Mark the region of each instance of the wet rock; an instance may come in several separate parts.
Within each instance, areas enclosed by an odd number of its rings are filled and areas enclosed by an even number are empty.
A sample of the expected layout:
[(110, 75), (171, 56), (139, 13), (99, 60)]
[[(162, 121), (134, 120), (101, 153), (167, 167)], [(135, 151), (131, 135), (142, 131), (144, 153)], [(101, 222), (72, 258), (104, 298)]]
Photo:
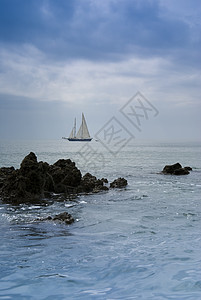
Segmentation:
[(105, 182), (103, 183), (108, 183), (108, 182), (107, 178), (102, 178), (101, 181)]
[(55, 221), (62, 222), (62, 223), (64, 222), (66, 224), (70, 224), (74, 222), (74, 218), (68, 213), (66, 212), (62, 212), (64, 213), (61, 213), (57, 215), (54, 216), (52, 220)]
[(13, 171), (15, 171), (14, 167), (4, 167), (0, 168), (0, 189), (2, 188), (5, 182), (7, 177), (12, 174)]
[(193, 169), (192, 168), (188, 166), (183, 168), (181, 164), (179, 163), (175, 163), (177, 164), (170, 165), (166, 165), (163, 169), (162, 173), (164, 174), (179, 175), (185, 175), (189, 174), (189, 171)]
[[(83, 177), (80, 171), (70, 159), (61, 159), (52, 165), (50, 165), (46, 162), (38, 162), (35, 153), (31, 152), (23, 159), (19, 169), (9, 168), (0, 168), (0, 197), (3, 202), (9, 203), (16, 205), (23, 203), (31, 204), (47, 202), (49, 198), (60, 201), (65, 200), (66, 197), (70, 197), (79, 193), (97, 193), (101, 191), (107, 191), (108, 189), (107, 185), (108, 182), (106, 178), (99, 179), (87, 172)], [(124, 187), (125, 183), (124, 182), (119, 185)]]
[(89, 173), (86, 173), (82, 178), (80, 184), (80, 186), (78, 188), (78, 192), (90, 193), (91, 192), (96, 193), (104, 190), (108, 190), (108, 187), (103, 184), (107, 181), (104, 179), (98, 179), (94, 176)]
[(182, 167), (180, 163), (176, 163), (172, 165), (167, 165), (164, 167), (162, 172), (165, 174), (173, 174), (175, 170), (182, 168)]
[(53, 192), (58, 193), (69, 193), (74, 192), (74, 188), (78, 186), (80, 184), (82, 175), (81, 174), (80, 170), (76, 167), (74, 162), (73, 162), (69, 159), (59, 159), (54, 165), (50, 166), (48, 170), (49, 180), (50, 186), (52, 181)]
[(48, 166), (50, 166), (46, 163), (40, 162), (38, 164), (36, 155), (31, 151), (23, 160), (20, 166), (20, 169), (14, 170), (6, 177), (1, 187), (0, 194), (3, 201), (9, 203), (13, 204), (28, 203), (38, 203), (40, 199), (44, 197), (44, 192), (45, 192), (44, 188), (46, 181)]
[(35, 203), (40, 201), (44, 198), (46, 194), (53, 193), (64, 193), (68, 194), (74, 191), (74, 188), (80, 184), (81, 178), (81, 172), (77, 168), (73, 162), (69, 159), (66, 160), (64, 159), (57, 161), (54, 165), (50, 165), (45, 162), (38, 162), (36, 155), (31, 151), (23, 160), (20, 166), (20, 169), (15, 170), (13, 167), (9, 168), (0, 168), (0, 196), (3, 202), (10, 203), (14, 205), (22, 203)]
[(0, 168), (0, 177), (4, 177), (12, 173), (15, 169), (13, 166), (11, 167), (4, 167)]
[(183, 168), (189, 171), (192, 171), (192, 168), (188, 166), (186, 166)]
[[(23, 203), (31, 204), (44, 202), (46, 197), (51, 198), (56, 201), (55, 195), (58, 195), (58, 201), (63, 200), (70, 195), (75, 195), (79, 193), (97, 193), (101, 191), (107, 191), (108, 187), (107, 185), (108, 181), (106, 178), (98, 179), (90, 173), (86, 173), (83, 177), (80, 171), (70, 159), (61, 159), (52, 165), (42, 161), (38, 162), (35, 153), (31, 152), (23, 159), (19, 169), (14, 169), (13, 167), (7, 168), (0, 168), (0, 197), (3, 202), (9, 203), (16, 205)], [(118, 178), (110, 184), (110, 188), (121, 188), (127, 186), (127, 180), (123, 178)]]
[(127, 180), (123, 178), (119, 177), (121, 178), (116, 179), (111, 183), (110, 184), (110, 188), (122, 188), (126, 186), (127, 184)]
[(190, 173), (187, 169), (183, 168), (178, 168), (180, 169), (176, 169), (173, 174), (174, 175), (188, 175)]
[(60, 223), (71, 224), (75, 221), (71, 214), (67, 213), (68, 212), (65, 212), (58, 214), (53, 217), (49, 216), (46, 218), (38, 219), (35, 221), (55, 221)]
[(107, 191), (110, 189), (106, 186), (102, 185), (98, 185), (97, 187), (96, 185), (92, 192), (94, 193), (98, 193), (102, 191)]

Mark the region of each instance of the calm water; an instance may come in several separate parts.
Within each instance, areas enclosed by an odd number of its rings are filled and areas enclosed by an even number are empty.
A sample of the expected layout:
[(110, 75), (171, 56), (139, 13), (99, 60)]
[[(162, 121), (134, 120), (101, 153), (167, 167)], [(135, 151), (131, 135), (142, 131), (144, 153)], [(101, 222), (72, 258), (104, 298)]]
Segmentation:
[[(34, 151), (39, 159), (52, 164), (61, 158), (70, 158), (76, 162), (83, 173), (89, 171), (99, 177), (107, 177), (110, 181), (121, 176), (128, 180), (128, 188), (121, 190), (113, 190), (99, 194), (80, 196), (73, 201), (59, 202), (48, 207), (40, 206), (23, 206), (15, 207), (8, 205), (0, 204), (0, 299), (162, 299), (201, 299), (201, 158), (201, 144), (183, 143), (160, 143), (135, 141), (119, 152), (116, 157), (106, 150), (97, 142), (91, 142), (87, 152), (82, 144), (60, 140), (52, 141), (0, 142), (0, 166), (14, 166), (18, 168), (21, 161), (30, 151)], [(34, 218), (51, 215), (68, 210), (77, 221), (69, 226), (47, 222), (36, 223)], [(195, 169), (187, 176), (176, 177), (159, 174), (165, 164), (170, 164), (178, 162), (184, 165), (190, 165)]]

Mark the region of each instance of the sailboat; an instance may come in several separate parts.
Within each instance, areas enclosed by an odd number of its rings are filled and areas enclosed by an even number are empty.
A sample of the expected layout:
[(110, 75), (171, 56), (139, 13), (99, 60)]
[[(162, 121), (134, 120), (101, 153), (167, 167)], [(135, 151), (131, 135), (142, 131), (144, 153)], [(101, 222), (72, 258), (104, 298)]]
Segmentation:
[(83, 112), (82, 115), (82, 122), (80, 127), (76, 135), (76, 119), (75, 117), (74, 124), (74, 125), (71, 132), (69, 137), (63, 139), (68, 139), (70, 141), (90, 141), (93, 139), (90, 136), (86, 122)]

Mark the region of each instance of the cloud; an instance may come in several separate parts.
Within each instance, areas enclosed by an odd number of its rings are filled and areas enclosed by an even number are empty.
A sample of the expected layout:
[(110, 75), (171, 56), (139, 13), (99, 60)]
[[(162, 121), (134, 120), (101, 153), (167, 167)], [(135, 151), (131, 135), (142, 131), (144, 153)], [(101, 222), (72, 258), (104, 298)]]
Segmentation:
[(200, 81), (201, 74), (196, 69), (181, 65), (175, 68), (175, 64), (171, 60), (160, 57), (128, 57), (123, 60), (117, 61), (91, 61), (80, 59), (64, 62), (54, 62), (46, 59), (43, 52), (31, 45), (24, 45), (23, 47), (8, 50), (1, 48), (0, 53), (0, 63), (1, 67), (0, 80), (0, 89), (1, 93), (30, 98), (45, 101), (62, 101), (76, 105), (94, 103), (118, 103), (125, 100), (138, 90), (147, 93), (147, 96), (158, 101), (162, 98), (165, 101), (174, 101), (175, 104), (180, 102), (187, 103), (194, 101), (199, 101)]
[(8, 0), (1, 0), (0, 30), (1, 42), (21, 44), (32, 44), (46, 55), (55, 60), (84, 59), (93, 60), (115, 60), (124, 59), (125, 55), (152, 56), (167, 55), (169, 50), (178, 49), (181, 51), (184, 46), (192, 44), (190, 26), (181, 19), (164, 17), (163, 10), (163, 6), (157, 1), (144, 1), (121, 0), (95, 1), (87, 0), (83, 1), (75, 0), (60, 0), (59, 3), (52, 0), (35, 1), (17, 0), (15, 2)]
[[(0, 102), (6, 99), (6, 95), (12, 98), (12, 117), (15, 118), (14, 109), (26, 107), (31, 120), (31, 112), (43, 101), (51, 108), (49, 113), (53, 116), (54, 109), (57, 105), (61, 108), (68, 106), (67, 114), (71, 117), (72, 112), (87, 110), (93, 119), (94, 112), (99, 114), (102, 121), (105, 114), (112, 115), (114, 110), (119, 108), (139, 90), (162, 111), (167, 109), (168, 105), (175, 111), (179, 113), (179, 109), (191, 109), (191, 117), (200, 106), (200, 98), (201, 60), (200, 51), (201, 41), (200, 2), (196, 0), (177, 1), (163, 0), (72, 0), (43, 0), (39, 1), (31, 0), (1, 0), (0, 21)], [(46, 114), (47, 109), (41, 109), (40, 118), (44, 124), (42, 114)], [(39, 110), (35, 110), (34, 115), (34, 124)], [(23, 110), (20, 115), (23, 121)]]

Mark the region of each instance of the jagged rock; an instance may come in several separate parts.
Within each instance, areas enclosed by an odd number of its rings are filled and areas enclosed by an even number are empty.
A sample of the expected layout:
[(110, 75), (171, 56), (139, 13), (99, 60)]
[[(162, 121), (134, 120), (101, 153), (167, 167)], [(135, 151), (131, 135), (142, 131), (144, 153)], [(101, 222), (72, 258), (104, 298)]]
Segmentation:
[(115, 179), (111, 184), (110, 182), (110, 187), (113, 188), (122, 188), (126, 186), (127, 184), (127, 180), (123, 178), (119, 177), (121, 178)]
[[(13, 167), (7, 168), (0, 168), (0, 197), (3, 202), (9, 203), (16, 205), (23, 203), (37, 203), (47, 201), (46, 197), (51, 198), (56, 200), (55, 194), (62, 194), (64, 199), (68, 196), (80, 193), (95, 193), (108, 190), (108, 187), (104, 184), (108, 183), (106, 178), (99, 179), (87, 172), (83, 177), (80, 171), (70, 159), (61, 159), (52, 165), (50, 165), (46, 162), (38, 162), (35, 153), (31, 152), (23, 159), (20, 168), (15, 170)], [(61, 200), (60, 196), (57, 200)]]
[(16, 204), (28, 202), (34, 202), (38, 200), (43, 194), (43, 188), (45, 177), (45, 170), (43, 164), (37, 163), (37, 159), (34, 153), (32, 152), (24, 158), (21, 164), (20, 169), (16, 170), (11, 170), (10, 174), (5, 178), (2, 186), (0, 192), (2, 200), (9, 203)]
[(15, 169), (13, 166), (11, 167), (4, 167), (0, 168), (0, 177), (6, 176), (12, 173)]
[(53, 185), (53, 188), (54, 192), (59, 193), (66, 193), (73, 192), (75, 187), (76, 187), (80, 184), (81, 178), (81, 174), (80, 170), (76, 167), (74, 161), (73, 163), (70, 159), (64, 160), (66, 159), (59, 159), (54, 165), (50, 166), (49, 165), (48, 174), (49, 176), (52, 181)]
[(74, 222), (74, 219), (71, 214), (67, 213), (68, 212), (65, 212), (61, 213), (57, 215), (56, 215), (53, 217), (49, 216), (46, 218), (40, 219), (35, 220), (37, 221), (55, 221), (60, 223), (71, 224)]
[(65, 159), (59, 160), (52, 166), (45, 162), (37, 162), (37, 156), (31, 151), (23, 160), (20, 166), (20, 169), (15, 170), (13, 167), (9, 168), (0, 168), (0, 196), (3, 201), (9, 203), (13, 204), (28, 203), (35, 203), (41, 201), (47, 193), (66, 193), (73, 192), (75, 187), (79, 186), (81, 179), (81, 172), (77, 168), (74, 163), (70, 159), (64, 160)]
[(108, 187), (104, 185), (105, 181), (105, 179), (98, 179), (94, 176), (89, 173), (86, 173), (82, 178), (80, 184), (79, 188), (78, 186), (78, 191), (80, 192), (84, 192), (88, 193), (92, 192), (96, 193), (103, 190), (108, 190)]
[(180, 163), (175, 163), (177, 164), (170, 165), (166, 165), (163, 169), (162, 173), (164, 174), (179, 175), (185, 175), (189, 174), (189, 171), (193, 169), (190, 167), (184, 167), (184, 169)]
[(104, 182), (102, 183), (108, 183), (108, 182), (107, 178), (103, 178), (100, 180)]

